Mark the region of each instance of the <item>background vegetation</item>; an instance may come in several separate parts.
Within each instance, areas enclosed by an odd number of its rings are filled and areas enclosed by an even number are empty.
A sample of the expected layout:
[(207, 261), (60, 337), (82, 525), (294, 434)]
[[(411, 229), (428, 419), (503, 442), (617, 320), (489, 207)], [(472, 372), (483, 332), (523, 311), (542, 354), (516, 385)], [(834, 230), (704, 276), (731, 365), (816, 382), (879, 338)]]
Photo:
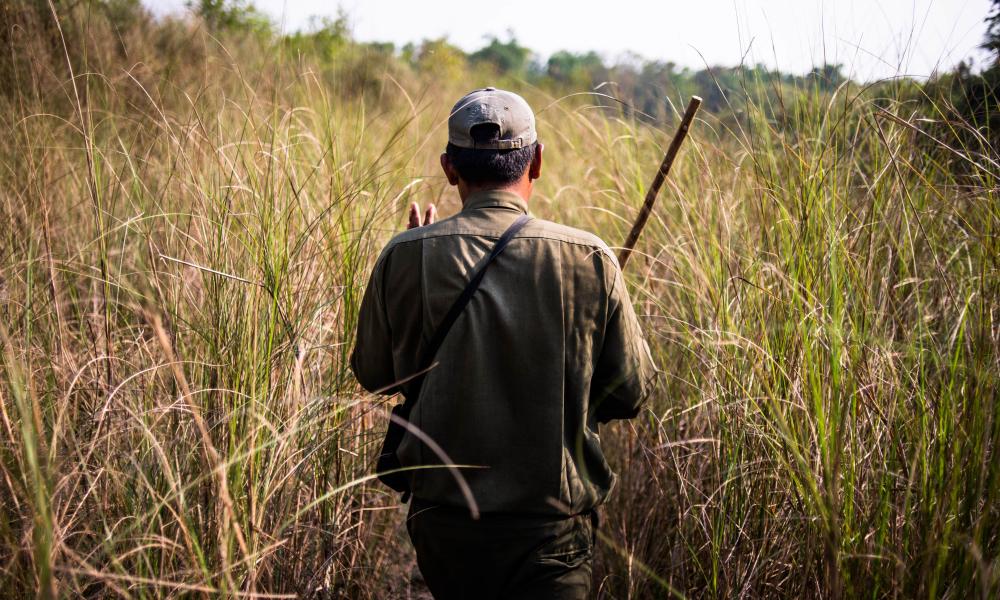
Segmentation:
[[(447, 214), (459, 206), (435, 165), (450, 104), (468, 89), (492, 83), (520, 89), (536, 109), (548, 164), (532, 206), (537, 215), (595, 231), (612, 244), (622, 240), (688, 94), (700, 93), (708, 102), (626, 274), (665, 380), (642, 418), (601, 432), (621, 480), (606, 514), (596, 579), (599, 598), (736, 597), (997, 597), (1000, 592), (1000, 284), (998, 242), (997, 64), (978, 74), (965, 67), (924, 84), (904, 79), (864, 85), (848, 81), (836, 65), (795, 77), (761, 67), (686, 69), (658, 61), (606, 66), (597, 55), (559, 53), (541, 65), (511, 37), (467, 55), (440, 39), (397, 48), (353, 41), (343, 18), (316, 22), (313, 31), (282, 36), (249, 4), (204, 0), (193, 5), (196, 18), (153, 20), (135, 0), (54, 2), (11, 0), (0, 10), (0, 596), (422, 597), (396, 498), (369, 477), (386, 402), (361, 392), (347, 369), (359, 299), (377, 250), (402, 224), (407, 202), (435, 200)], [(997, 51), (997, 12), (986, 45)]]

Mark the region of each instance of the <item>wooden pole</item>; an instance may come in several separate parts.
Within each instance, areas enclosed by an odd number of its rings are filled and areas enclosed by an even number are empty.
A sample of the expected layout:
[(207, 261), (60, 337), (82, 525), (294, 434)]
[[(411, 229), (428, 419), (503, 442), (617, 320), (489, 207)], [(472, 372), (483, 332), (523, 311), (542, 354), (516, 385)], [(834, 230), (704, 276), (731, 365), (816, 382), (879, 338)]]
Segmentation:
[(701, 98), (697, 96), (692, 96), (677, 130), (650, 187), (647, 192), (644, 203), (636, 220), (619, 254), (619, 265), (623, 269), (650, 215), (657, 196), (668, 174), (680, 147), (687, 135), (690, 126), (702, 102)]

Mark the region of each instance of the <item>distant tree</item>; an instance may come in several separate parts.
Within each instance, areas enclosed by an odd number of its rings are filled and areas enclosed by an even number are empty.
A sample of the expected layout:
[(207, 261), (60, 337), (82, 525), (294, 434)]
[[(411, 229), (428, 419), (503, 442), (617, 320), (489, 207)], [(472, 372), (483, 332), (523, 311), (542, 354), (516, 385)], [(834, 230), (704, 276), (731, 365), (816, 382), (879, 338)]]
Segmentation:
[[(989, 66), (978, 73), (974, 71), (971, 61), (961, 61), (953, 72), (942, 74), (928, 82), (922, 89), (922, 96), (928, 99), (928, 111), (940, 111), (942, 106), (954, 114), (946, 114), (945, 124), (933, 130), (938, 139), (947, 139), (949, 145), (986, 153), (995, 153), (1000, 146), (1000, 75), (1000, 0), (991, 0), (992, 7), (986, 18), (987, 30), (981, 47), (993, 53)], [(964, 170), (969, 166), (966, 161), (956, 161), (956, 170)]]
[(186, 6), (202, 19), (211, 31), (235, 31), (249, 33), (265, 34), (273, 32), (273, 24), (270, 19), (247, 0), (186, 0)]
[(305, 32), (296, 32), (285, 37), (285, 43), (294, 50), (306, 54), (315, 54), (328, 61), (352, 42), (346, 15), (343, 11), (339, 11), (336, 19), (312, 16), (309, 21), (309, 29)]
[(993, 8), (986, 18), (987, 26), (986, 38), (982, 47), (994, 53), (992, 66), (983, 72), (981, 77), (976, 81), (968, 77), (964, 79), (971, 83), (966, 86), (967, 103), (976, 123), (980, 124), (986, 130), (994, 145), (994, 150), (1000, 147), (1000, 79), (1000, 0), (992, 0)]
[(953, 105), (971, 122), (988, 135), (996, 146), (1000, 148), (1000, 70), (1000, 0), (991, 0), (992, 7), (985, 20), (987, 24), (986, 36), (981, 47), (993, 53), (992, 64), (980, 74), (973, 73), (971, 68), (964, 61), (960, 63), (952, 77), (938, 87), (945, 88), (950, 87)]
[(395, 55), (395, 44), (392, 42), (367, 42), (361, 45), (367, 49), (375, 53), (391, 57)]
[(667, 116), (669, 105), (667, 98), (672, 95), (676, 97), (677, 74), (674, 70), (676, 66), (673, 62), (646, 61), (636, 56), (625, 56), (626, 60), (614, 66), (608, 74), (609, 80), (614, 82), (614, 95), (625, 104), (622, 109), (626, 115), (633, 115), (642, 120), (662, 120)]
[(835, 90), (847, 80), (842, 71), (844, 65), (839, 64), (825, 64), (820, 67), (813, 67), (806, 78), (816, 85), (821, 89), (828, 91)]
[(489, 43), (484, 47), (471, 54), (469, 58), (473, 64), (490, 64), (501, 74), (521, 74), (525, 72), (528, 66), (532, 51), (526, 47), (519, 45), (512, 33), (508, 32), (508, 40), (504, 43), (495, 37), (491, 37)]
[(468, 62), (466, 54), (459, 48), (449, 43), (445, 37), (424, 41), (418, 46), (408, 44), (402, 48), (402, 57), (419, 70), (432, 73), (446, 81), (460, 77)]
[(678, 71), (676, 63), (669, 61), (665, 62), (651, 61), (644, 64), (640, 76), (640, 82), (635, 101), (637, 106), (644, 112), (661, 120), (672, 113), (679, 103), (682, 110), (683, 104), (689, 96), (695, 93), (691, 88), (690, 79), (686, 70)]
[(603, 81), (607, 80), (608, 70), (600, 56), (595, 52), (591, 51), (584, 54), (577, 54), (565, 51), (560, 51), (553, 54), (546, 63), (546, 74), (555, 81), (575, 87), (591, 88)]
[(1000, 66), (1000, 0), (992, 0), (993, 7), (991, 12), (986, 19), (987, 27), (986, 38), (982, 47), (994, 53), (993, 61), (995, 66)]
[(147, 13), (140, 0), (102, 0), (97, 3), (99, 8), (106, 14), (111, 24), (120, 30), (127, 29), (139, 21), (147, 17)]
[(727, 106), (727, 97), (737, 86), (735, 79), (730, 86), (730, 79), (728, 75), (728, 69), (724, 67), (711, 67), (695, 72), (692, 77), (692, 82), (699, 96), (703, 98), (705, 108), (714, 112), (718, 112)]

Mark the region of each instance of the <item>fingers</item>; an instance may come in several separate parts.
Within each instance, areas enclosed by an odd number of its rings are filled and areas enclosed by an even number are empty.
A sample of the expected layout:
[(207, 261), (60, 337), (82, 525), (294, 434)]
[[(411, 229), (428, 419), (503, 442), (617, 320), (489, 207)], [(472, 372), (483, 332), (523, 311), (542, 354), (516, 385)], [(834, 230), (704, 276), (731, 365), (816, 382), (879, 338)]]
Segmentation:
[(416, 202), (412, 202), (409, 208), (409, 213), (407, 229), (412, 229), (421, 226), (419, 213), (420, 211), (418, 204)]
[(426, 211), (424, 213), (423, 220), (421, 223), (420, 214), (420, 207), (416, 202), (412, 202), (409, 207), (408, 221), (407, 230), (434, 223), (437, 217), (437, 212), (434, 204), (428, 204)]

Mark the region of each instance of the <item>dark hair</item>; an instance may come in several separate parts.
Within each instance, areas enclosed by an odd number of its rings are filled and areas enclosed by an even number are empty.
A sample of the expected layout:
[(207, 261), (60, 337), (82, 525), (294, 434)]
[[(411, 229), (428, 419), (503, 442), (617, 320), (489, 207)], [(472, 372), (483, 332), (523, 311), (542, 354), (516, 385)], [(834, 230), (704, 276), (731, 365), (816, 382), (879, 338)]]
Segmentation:
[[(448, 143), (446, 153), (461, 178), (468, 183), (476, 185), (488, 184), (509, 185), (520, 179), (527, 170), (535, 154), (537, 142), (519, 149), (501, 150), (464, 148)], [(469, 132), (475, 143), (485, 143), (498, 140), (500, 135), (500, 127), (492, 122), (473, 126)]]

